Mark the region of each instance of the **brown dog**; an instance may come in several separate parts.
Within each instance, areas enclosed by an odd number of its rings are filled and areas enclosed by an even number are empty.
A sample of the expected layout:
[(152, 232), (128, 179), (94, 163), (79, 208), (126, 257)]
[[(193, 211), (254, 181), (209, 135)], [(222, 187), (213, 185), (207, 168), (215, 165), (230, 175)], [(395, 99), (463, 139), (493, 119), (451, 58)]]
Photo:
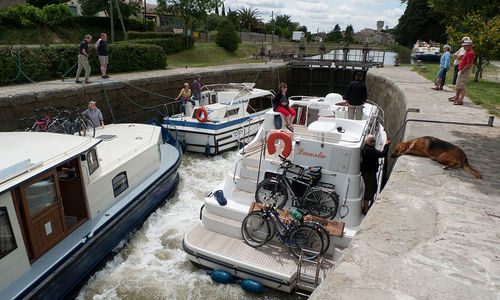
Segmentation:
[(407, 154), (428, 157), (444, 165), (444, 169), (456, 167), (463, 167), (465, 171), (466, 171), (479, 179), (482, 178), (480, 173), (470, 167), (466, 156), (463, 150), (459, 147), (455, 145), (437, 138), (428, 136), (424, 136), (398, 144), (394, 153), (390, 156), (394, 158)]

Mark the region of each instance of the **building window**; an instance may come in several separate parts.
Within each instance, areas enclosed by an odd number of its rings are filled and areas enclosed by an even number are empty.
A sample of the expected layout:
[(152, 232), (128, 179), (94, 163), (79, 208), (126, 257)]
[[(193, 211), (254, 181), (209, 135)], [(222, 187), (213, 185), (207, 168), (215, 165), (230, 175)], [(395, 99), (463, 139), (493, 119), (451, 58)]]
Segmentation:
[(72, 15), (76, 16), (77, 14), (77, 7), (72, 5), (70, 5), (68, 6), (70, 10)]
[(128, 188), (128, 181), (127, 176), (125, 170), (117, 175), (112, 179), (112, 183), (113, 187), (114, 195), (115, 198)]
[(92, 148), (87, 154), (87, 161), (89, 173), (89, 175), (91, 175), (98, 169), (99, 165), (99, 164), (96, 151), (95, 148)]
[(7, 207), (1, 207), (0, 210), (0, 260), (18, 247), (17, 246), (14, 236), (12, 228), (7, 211)]

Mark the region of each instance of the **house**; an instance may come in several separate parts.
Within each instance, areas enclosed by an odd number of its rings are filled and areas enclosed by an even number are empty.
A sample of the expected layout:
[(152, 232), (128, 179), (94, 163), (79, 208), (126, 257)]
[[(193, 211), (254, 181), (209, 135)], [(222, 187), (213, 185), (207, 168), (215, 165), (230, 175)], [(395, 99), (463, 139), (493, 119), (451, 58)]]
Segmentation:
[(384, 44), (393, 45), (395, 42), (395, 36), (391, 34), (382, 31), (384, 21), (377, 21), (377, 30), (368, 28), (363, 29), (353, 35), (355, 40), (361, 43), (376, 44)]
[(21, 4), (25, 3), (25, 0), (1, 0), (0, 3), (0, 10), (2, 10), (14, 5)]

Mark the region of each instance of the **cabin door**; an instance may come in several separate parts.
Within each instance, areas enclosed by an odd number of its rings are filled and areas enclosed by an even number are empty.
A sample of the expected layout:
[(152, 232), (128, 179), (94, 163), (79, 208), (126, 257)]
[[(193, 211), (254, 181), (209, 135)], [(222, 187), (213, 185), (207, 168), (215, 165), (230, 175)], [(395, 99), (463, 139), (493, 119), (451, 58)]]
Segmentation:
[(58, 242), (64, 237), (65, 227), (64, 216), (56, 170), (52, 171), (25, 184), (20, 188), (21, 196), (22, 209), (25, 219), (29, 242), (33, 256), (31, 259), (36, 259), (53, 247)]

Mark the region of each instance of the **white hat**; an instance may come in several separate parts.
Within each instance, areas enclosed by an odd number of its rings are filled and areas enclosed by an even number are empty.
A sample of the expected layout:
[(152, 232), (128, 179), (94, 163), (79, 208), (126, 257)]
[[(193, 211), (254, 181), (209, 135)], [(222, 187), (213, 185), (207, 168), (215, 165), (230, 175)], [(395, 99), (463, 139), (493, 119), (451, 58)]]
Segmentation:
[(468, 37), (466, 37), (462, 39), (462, 46), (468, 45), (472, 46), (473, 44), (472, 40)]

